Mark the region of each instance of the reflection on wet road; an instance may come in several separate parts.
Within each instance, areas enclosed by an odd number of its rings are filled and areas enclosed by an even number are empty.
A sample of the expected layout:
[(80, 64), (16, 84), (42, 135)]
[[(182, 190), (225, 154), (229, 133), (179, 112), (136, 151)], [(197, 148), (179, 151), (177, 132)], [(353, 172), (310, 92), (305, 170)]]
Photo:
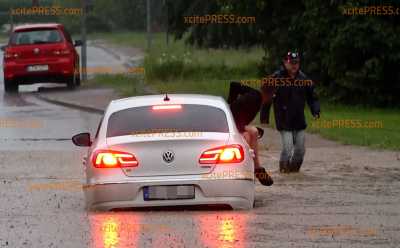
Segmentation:
[(249, 219), (252, 214), (244, 212), (225, 211), (221, 212), (195, 211), (196, 212), (189, 212), (184, 216), (177, 212), (167, 212), (168, 217), (165, 214), (157, 212), (138, 212), (92, 213), (89, 215), (91, 238), (92, 242), (90, 246), (94, 248), (141, 247), (200, 247), (221, 248), (246, 247), (245, 236)]

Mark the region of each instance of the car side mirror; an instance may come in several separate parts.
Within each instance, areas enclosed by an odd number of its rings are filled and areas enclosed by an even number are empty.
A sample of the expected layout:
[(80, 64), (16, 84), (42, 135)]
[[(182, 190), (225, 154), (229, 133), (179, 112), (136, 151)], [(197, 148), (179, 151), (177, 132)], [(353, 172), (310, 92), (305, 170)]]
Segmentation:
[(0, 47), (0, 50), (4, 52), (6, 50), (7, 46), (8, 45), (4, 45)]
[(82, 46), (83, 45), (83, 41), (81, 40), (75, 40), (74, 42), (74, 46), (77, 47), (78, 46)]
[(80, 133), (78, 134), (73, 136), (72, 138), (72, 142), (77, 146), (82, 146), (87, 147), (91, 146), (92, 143), (90, 139), (90, 133)]

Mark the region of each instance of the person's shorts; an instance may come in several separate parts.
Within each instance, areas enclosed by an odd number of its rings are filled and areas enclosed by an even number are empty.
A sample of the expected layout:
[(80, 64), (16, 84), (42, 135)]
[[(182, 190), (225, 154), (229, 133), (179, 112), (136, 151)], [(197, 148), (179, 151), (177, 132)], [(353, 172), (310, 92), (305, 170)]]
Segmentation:
[(236, 124), (237, 128), (239, 132), (239, 133), (243, 134), (246, 130), (245, 131), (245, 126), (240, 125)]

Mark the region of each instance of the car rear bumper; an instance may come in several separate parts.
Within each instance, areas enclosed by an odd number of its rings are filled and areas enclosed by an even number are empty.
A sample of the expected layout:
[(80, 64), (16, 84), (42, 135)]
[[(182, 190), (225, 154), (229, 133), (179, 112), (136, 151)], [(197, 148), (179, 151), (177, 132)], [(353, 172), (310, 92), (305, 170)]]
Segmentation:
[[(206, 205), (209, 204), (216, 205), (228, 205), (235, 209), (248, 209), (252, 208), (254, 199), (254, 181), (247, 179), (222, 179), (200, 180), (186, 179), (188, 180), (161, 181), (142, 181), (115, 183), (94, 184), (84, 186), (85, 197), (88, 209), (109, 210), (117, 208), (139, 207), (162, 206)], [(143, 195), (143, 187), (148, 186), (153, 186), (156, 185), (195, 185), (195, 199), (169, 200), (159, 200), (145, 201)]]
[[(6, 80), (13, 81), (19, 84), (27, 84), (49, 82), (67, 82), (74, 74), (74, 65), (71, 59), (64, 58), (56, 60), (37, 63), (26, 63), (6, 62), (4, 65), (4, 77)], [(27, 67), (31, 65), (48, 65), (48, 71), (28, 72)]]
[(72, 80), (72, 75), (33, 75), (29, 76), (20, 76), (12, 78), (10, 81), (20, 85), (26, 84), (43, 83), (67, 83)]

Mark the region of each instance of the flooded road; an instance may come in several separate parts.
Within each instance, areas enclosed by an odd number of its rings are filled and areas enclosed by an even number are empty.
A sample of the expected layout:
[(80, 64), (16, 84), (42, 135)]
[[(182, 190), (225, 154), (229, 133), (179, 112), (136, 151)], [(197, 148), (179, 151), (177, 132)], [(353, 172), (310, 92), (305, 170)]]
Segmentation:
[[(278, 174), (279, 139), (274, 131), (268, 129), (264, 143), (269, 150), (263, 152), (262, 162), (272, 174), (276, 183), (271, 187), (263, 187), (257, 183), (255, 208), (250, 211), (237, 211), (217, 209), (160, 209), (145, 211), (89, 212), (85, 210), (83, 194), (80, 185), (84, 178), (82, 160), (85, 150), (75, 147), (69, 139), (78, 132), (90, 131), (93, 135), (101, 116), (50, 104), (35, 98), (39, 86), (21, 86), (19, 94), (6, 95), (0, 86), (0, 171), (0, 247), (96, 247), (114, 248), (139, 247), (331, 247), (400, 247), (400, 157), (397, 152), (379, 151), (327, 142), (313, 136), (308, 136), (306, 160), (302, 172), (296, 175), (282, 175)], [(100, 61), (102, 57), (111, 55), (101, 54), (93, 47), (89, 58)], [(57, 91), (63, 91), (64, 86), (55, 85)], [(111, 57), (104, 62), (110, 63)]]

